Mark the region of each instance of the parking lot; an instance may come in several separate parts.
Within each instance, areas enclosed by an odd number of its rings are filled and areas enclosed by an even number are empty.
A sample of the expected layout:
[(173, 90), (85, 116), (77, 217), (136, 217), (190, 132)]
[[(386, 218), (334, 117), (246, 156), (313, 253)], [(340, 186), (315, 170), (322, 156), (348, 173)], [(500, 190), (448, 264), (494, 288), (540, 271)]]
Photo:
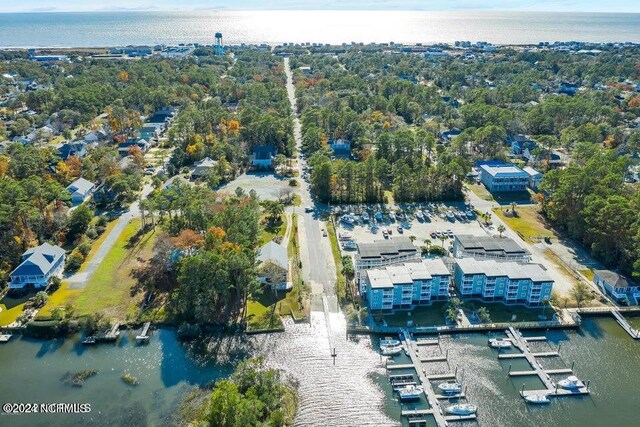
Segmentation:
[(289, 186), (289, 178), (274, 175), (274, 172), (251, 172), (240, 175), (232, 181), (222, 186), (219, 190), (234, 192), (236, 188), (240, 187), (247, 192), (251, 190), (255, 190), (260, 199), (265, 200), (263, 199), (277, 200), (285, 194), (294, 191), (293, 187)]
[[(337, 217), (337, 229), (339, 233), (348, 233), (356, 243), (371, 242), (385, 238), (385, 230), (390, 237), (401, 236), (415, 236), (415, 245), (420, 246), (424, 245), (424, 239), (430, 240), (432, 245), (442, 245), (441, 235), (445, 234), (444, 247), (448, 249), (452, 242), (452, 236), (458, 234), (484, 235), (497, 234), (494, 230), (482, 227), (475, 214), (473, 217), (461, 216), (447, 217), (447, 212), (466, 212), (467, 208), (463, 203), (437, 204), (427, 204), (407, 205), (385, 210), (378, 206), (357, 206), (333, 210)], [(350, 224), (340, 219), (343, 215), (347, 215), (351, 213), (356, 220), (355, 224)], [(368, 221), (364, 222), (362, 218), (362, 212), (367, 212)], [(429, 213), (428, 217), (424, 215), (425, 210)], [(394, 221), (389, 213), (396, 217)], [(400, 226), (403, 232), (398, 231)]]

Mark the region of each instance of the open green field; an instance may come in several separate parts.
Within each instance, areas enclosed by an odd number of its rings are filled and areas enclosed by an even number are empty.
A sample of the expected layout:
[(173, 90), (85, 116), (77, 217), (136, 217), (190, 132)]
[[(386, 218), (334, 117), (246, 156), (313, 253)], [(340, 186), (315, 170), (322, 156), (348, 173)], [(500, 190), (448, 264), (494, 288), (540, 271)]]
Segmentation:
[(512, 217), (505, 215), (504, 210), (510, 210), (510, 207), (502, 208), (494, 208), (493, 211), (506, 224), (525, 240), (536, 243), (541, 239), (547, 237), (554, 237), (553, 232), (546, 227), (539, 217), (538, 206), (523, 206), (521, 207), (516, 207), (517, 217)]
[(73, 304), (76, 315), (83, 316), (98, 312), (115, 320), (123, 320), (135, 316), (143, 296), (141, 292), (135, 292), (136, 282), (131, 275), (132, 270), (139, 264), (139, 259), (149, 259), (153, 253), (153, 246), (158, 234), (150, 231), (142, 236), (138, 235), (141, 225), (140, 219), (134, 219), (126, 227), (110, 251), (90, 278), (85, 288), (81, 290), (68, 289), (68, 285), (64, 283), (50, 298), (49, 303), (41, 310), (40, 317), (48, 316), (53, 308), (62, 307), (68, 304)]

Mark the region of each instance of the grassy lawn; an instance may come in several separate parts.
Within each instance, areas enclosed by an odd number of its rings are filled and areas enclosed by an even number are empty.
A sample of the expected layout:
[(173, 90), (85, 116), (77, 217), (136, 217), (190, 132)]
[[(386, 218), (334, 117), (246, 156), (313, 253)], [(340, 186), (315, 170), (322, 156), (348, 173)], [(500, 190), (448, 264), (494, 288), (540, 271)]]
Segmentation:
[(273, 292), (266, 287), (260, 295), (251, 296), (247, 304), (246, 317), (248, 325), (248, 330), (277, 329), (283, 327), (282, 321), (280, 317), (280, 314), (277, 309), (278, 300)]
[(493, 211), (498, 216), (512, 229), (525, 240), (536, 243), (542, 238), (547, 237), (554, 237), (553, 232), (549, 230), (539, 218), (538, 208), (535, 206), (524, 206), (520, 207), (516, 207), (517, 217), (510, 217), (506, 216), (501, 208), (494, 208)]
[(153, 245), (158, 234), (150, 232), (141, 237), (137, 236), (142, 222), (138, 219), (134, 219), (126, 227), (102, 262), (91, 277), (85, 288), (81, 290), (70, 290), (65, 282), (52, 296), (41, 312), (41, 316), (48, 316), (54, 307), (62, 307), (70, 303), (74, 305), (75, 311), (78, 316), (85, 316), (92, 313), (100, 312), (115, 320), (123, 320), (136, 315), (143, 293), (136, 293), (134, 289), (136, 282), (131, 276), (131, 272), (138, 264), (138, 258), (147, 259), (153, 254)]
[(592, 282), (594, 278), (594, 274), (592, 270), (590, 269), (582, 269), (584, 270), (579, 270), (581, 274), (585, 276), (588, 280)]
[(545, 315), (549, 321), (552, 318), (554, 311), (550, 306), (543, 308), (531, 308), (523, 306), (512, 306), (499, 303), (487, 303), (479, 301), (474, 301), (475, 309), (479, 309), (481, 307), (485, 307), (489, 310), (491, 321), (495, 323), (510, 322), (514, 319), (518, 322), (537, 321), (542, 320), (537, 316)]
[(117, 223), (117, 219), (116, 219), (109, 222), (105, 230), (96, 240), (92, 242), (91, 249), (82, 265), (78, 271), (80, 272), (84, 270), (106, 238), (112, 230)]
[(0, 308), (2, 309), (0, 312), (0, 326), (4, 326), (8, 325), (12, 323), (22, 314), (23, 310), (24, 303), (31, 297), (35, 295), (35, 293), (32, 293), (20, 298), (11, 298), (5, 295), (0, 301)]
[(292, 205), (297, 207), (301, 205), (301, 198), (299, 194), (294, 194), (293, 196), (293, 200)]
[(340, 251), (336, 233), (335, 226), (330, 220), (326, 224), (327, 230), (336, 269), (336, 292), (339, 301), (343, 302), (346, 295), (346, 280), (342, 272), (342, 257)]
[[(287, 223), (286, 214), (281, 214), (280, 219), (273, 224), (266, 225), (263, 230), (261, 237), (261, 241), (260, 245), (264, 245), (278, 236), (284, 236), (287, 227)], [(263, 215), (261, 218), (261, 222), (266, 222), (266, 217)]]
[(472, 184), (467, 184), (467, 187), (474, 193), (479, 197), (484, 200), (491, 201), (495, 200), (494, 199), (492, 195), (486, 188), (483, 184), (470, 183)]
[[(413, 321), (414, 326), (424, 326), (426, 327), (446, 324), (444, 314), (446, 302), (442, 301), (436, 301), (431, 306), (419, 307), (411, 311), (398, 311), (392, 314), (385, 314), (382, 317), (388, 326), (399, 327), (406, 327), (409, 320)], [(373, 317), (377, 320), (380, 318), (373, 312)]]

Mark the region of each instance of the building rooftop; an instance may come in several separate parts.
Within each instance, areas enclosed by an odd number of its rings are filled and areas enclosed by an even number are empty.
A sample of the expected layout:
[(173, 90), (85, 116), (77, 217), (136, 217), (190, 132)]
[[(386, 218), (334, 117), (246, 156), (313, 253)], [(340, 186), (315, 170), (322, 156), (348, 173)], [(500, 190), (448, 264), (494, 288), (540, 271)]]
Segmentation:
[(375, 258), (386, 258), (408, 254), (417, 253), (418, 249), (408, 237), (396, 237), (385, 240), (380, 240), (369, 243), (362, 243), (358, 244), (359, 258), (364, 258), (368, 259)]
[(26, 276), (43, 275), (49, 272), (58, 259), (66, 254), (62, 248), (47, 243), (41, 245), (27, 250), (23, 255), (23, 261), (11, 274), (11, 276)]
[(527, 250), (518, 245), (514, 240), (507, 237), (480, 236), (466, 235), (456, 235), (455, 239), (460, 247), (465, 251), (482, 252), (495, 256), (509, 256), (520, 255), (525, 256), (531, 254)]
[(523, 170), (525, 172), (530, 176), (539, 176), (543, 174), (531, 167), (527, 166), (528, 167), (524, 167)]
[(372, 289), (376, 289), (391, 288), (395, 285), (409, 285), (416, 281), (425, 281), (430, 280), (435, 276), (448, 276), (451, 274), (440, 257), (435, 259), (422, 260), (421, 262), (410, 262), (399, 265), (390, 266), (367, 270), (366, 274)]
[(270, 241), (260, 248), (260, 252), (258, 258), (261, 264), (263, 264), (268, 261), (269, 261), (285, 269), (289, 268), (287, 249), (273, 241)]
[(464, 275), (469, 275), (484, 274), (491, 277), (507, 277), (512, 280), (526, 279), (530, 279), (534, 282), (553, 282), (553, 280), (546, 271), (540, 264), (515, 262), (511, 261), (500, 261), (483, 259), (469, 258), (463, 258), (454, 260)]
[(67, 190), (74, 192), (87, 193), (93, 189), (94, 185), (93, 183), (83, 178), (78, 178), (67, 187)]
[(594, 274), (599, 276), (609, 284), (614, 287), (617, 288), (633, 287), (638, 286), (632, 282), (624, 276), (620, 275), (620, 274), (610, 270), (594, 270)]
[(516, 166), (512, 164), (504, 163), (505, 164), (494, 165), (490, 165), (486, 164), (479, 166), (483, 171), (489, 174), (494, 177), (500, 174), (519, 175), (527, 175), (523, 170)]

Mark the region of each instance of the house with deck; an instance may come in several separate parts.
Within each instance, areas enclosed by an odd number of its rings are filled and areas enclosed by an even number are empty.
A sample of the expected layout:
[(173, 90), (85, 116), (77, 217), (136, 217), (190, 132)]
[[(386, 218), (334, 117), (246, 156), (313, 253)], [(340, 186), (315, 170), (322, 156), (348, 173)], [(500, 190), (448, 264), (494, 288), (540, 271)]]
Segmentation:
[(23, 253), (21, 264), (10, 273), (10, 278), (9, 289), (38, 289), (45, 288), (52, 277), (61, 273), (63, 269), (65, 260), (65, 252), (61, 247), (45, 243), (41, 245), (30, 249)]
[(550, 299), (554, 282), (544, 267), (539, 264), (508, 261), (499, 261), (491, 259), (462, 258), (455, 259), (454, 278), (455, 284), (462, 298), (479, 299), (486, 301), (498, 301), (507, 304), (520, 304), (530, 306), (539, 306)]
[(609, 270), (593, 270), (594, 275), (593, 282), (605, 293), (614, 299), (617, 303), (625, 305), (637, 305), (640, 298), (640, 286), (631, 281), (626, 277), (616, 272)]
[(367, 301), (370, 311), (378, 310), (389, 311), (399, 309), (411, 309), (418, 305), (430, 304), (433, 300), (440, 300), (449, 298), (449, 285), (451, 281), (451, 274), (441, 258), (436, 258), (401, 264), (366, 270), (361, 276), (361, 296)]

